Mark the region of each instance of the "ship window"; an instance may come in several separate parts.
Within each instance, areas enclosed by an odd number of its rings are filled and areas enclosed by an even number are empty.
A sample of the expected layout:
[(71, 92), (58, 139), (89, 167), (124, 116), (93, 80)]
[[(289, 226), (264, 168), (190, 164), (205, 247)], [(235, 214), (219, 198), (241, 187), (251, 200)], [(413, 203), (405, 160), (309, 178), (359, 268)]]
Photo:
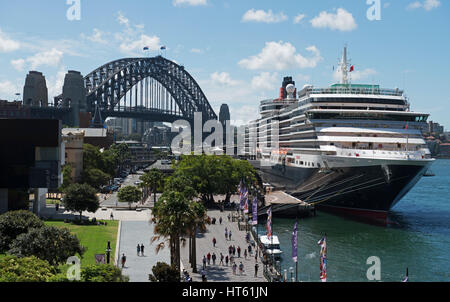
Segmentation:
[(318, 168), (320, 168), (321, 167), (320, 163), (317, 164)]
[(304, 165), (304, 162), (302, 161), (301, 160), (300, 165)]

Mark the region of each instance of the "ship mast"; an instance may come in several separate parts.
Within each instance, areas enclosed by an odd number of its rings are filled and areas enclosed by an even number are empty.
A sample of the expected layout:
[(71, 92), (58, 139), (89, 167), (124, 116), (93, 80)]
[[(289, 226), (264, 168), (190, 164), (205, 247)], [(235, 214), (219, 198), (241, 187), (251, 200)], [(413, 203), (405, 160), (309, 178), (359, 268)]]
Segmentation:
[(347, 46), (345, 46), (344, 49), (344, 51), (340, 65), (341, 75), (341, 84), (347, 84), (349, 83), (348, 78), (348, 71), (349, 63), (347, 60)]

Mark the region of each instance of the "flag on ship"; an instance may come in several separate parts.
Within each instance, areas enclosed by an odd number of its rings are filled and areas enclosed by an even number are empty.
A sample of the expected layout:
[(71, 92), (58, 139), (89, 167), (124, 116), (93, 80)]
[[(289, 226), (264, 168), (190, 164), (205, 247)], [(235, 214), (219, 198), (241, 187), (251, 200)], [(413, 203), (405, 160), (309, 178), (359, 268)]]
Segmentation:
[(353, 64), (350, 68), (350, 72), (353, 72), (354, 71), (354, 67)]
[(321, 282), (326, 282), (327, 280), (327, 260), (326, 255), (327, 251), (326, 242), (326, 234), (320, 241), (319, 239), (318, 245), (321, 246), (320, 257), (320, 269), (321, 273), (320, 274), (320, 279), (323, 281)]
[(298, 258), (298, 224), (296, 221), (292, 235), (292, 258), (295, 263), (297, 262)]
[(257, 198), (255, 197), (253, 201), (252, 210), (252, 225), (257, 225), (258, 223), (257, 205)]
[(272, 206), (270, 206), (270, 207), (267, 211), (268, 219), (267, 217), (267, 222), (266, 231), (267, 237), (270, 241), (272, 237)]

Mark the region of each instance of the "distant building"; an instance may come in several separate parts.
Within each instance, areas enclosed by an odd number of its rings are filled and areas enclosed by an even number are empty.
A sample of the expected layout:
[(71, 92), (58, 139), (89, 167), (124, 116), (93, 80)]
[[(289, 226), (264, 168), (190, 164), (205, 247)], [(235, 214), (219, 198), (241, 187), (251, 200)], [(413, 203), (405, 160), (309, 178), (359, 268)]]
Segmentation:
[(143, 141), (145, 141), (148, 145), (152, 147), (157, 146), (166, 146), (166, 147), (170, 146), (173, 139), (177, 134), (178, 133), (172, 133), (170, 127), (166, 126), (161, 123), (160, 125), (156, 126), (156, 125), (149, 129), (148, 129), (144, 135)]
[(46, 80), (41, 72), (34, 71), (30, 71), (26, 78), (24, 87), (23, 92), (23, 105), (27, 106), (48, 107), (48, 90), (46, 84)]
[(22, 102), (19, 101), (9, 102), (5, 100), (0, 100), (0, 118), (30, 118), (30, 109), (22, 106)]
[(62, 140), (65, 146), (65, 164), (72, 166), (72, 172), (71, 177), (73, 181), (78, 182), (81, 180), (81, 176), (83, 171), (83, 148), (85, 132), (81, 130), (79, 131), (71, 131), (67, 129), (62, 129)]
[(130, 162), (132, 166), (143, 166), (152, 162), (152, 152), (150, 148), (149, 148), (147, 144), (139, 142), (140, 141), (118, 141), (115, 143), (119, 145), (121, 144), (125, 144), (127, 145), (131, 155)]
[(106, 149), (110, 147), (114, 142), (114, 134), (111, 129), (101, 128), (64, 128), (62, 133), (77, 132), (84, 131), (84, 144), (90, 144), (97, 147)]
[(432, 122), (434, 121), (429, 121), (428, 124), (428, 134), (433, 135), (439, 136), (440, 135), (444, 133), (444, 127), (442, 126), (438, 123)]

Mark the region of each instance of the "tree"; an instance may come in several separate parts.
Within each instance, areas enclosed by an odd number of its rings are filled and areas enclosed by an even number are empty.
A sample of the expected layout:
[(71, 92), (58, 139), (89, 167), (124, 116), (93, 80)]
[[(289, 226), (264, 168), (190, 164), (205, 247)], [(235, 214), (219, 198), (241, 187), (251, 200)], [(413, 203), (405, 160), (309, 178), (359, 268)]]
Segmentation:
[(117, 267), (112, 265), (106, 264), (94, 264), (96, 265), (91, 265), (84, 267), (81, 271), (81, 280), (84, 282), (128, 282), (130, 278), (123, 276), (121, 270)]
[(196, 241), (197, 231), (204, 232), (207, 230), (207, 225), (210, 224), (210, 219), (207, 214), (207, 210), (204, 205), (196, 201), (192, 201), (189, 205), (189, 213), (187, 218), (188, 232), (190, 236), (190, 249), (189, 251), (191, 266), (195, 274), (197, 272), (196, 253)]
[(44, 223), (40, 220), (38, 216), (29, 211), (23, 210), (18, 211), (13, 211), (0, 215), (0, 253), (7, 251), (10, 247), (11, 243), (21, 234), (26, 233), (33, 228), (40, 228), (44, 226)]
[(93, 169), (88, 169), (83, 171), (83, 182), (89, 185), (98, 190), (99, 189), (104, 185), (108, 184), (109, 181), (111, 177), (110, 175), (97, 168), (91, 168)]
[(62, 170), (63, 178), (63, 182), (60, 188), (61, 192), (62, 191), (71, 184), (73, 184), (73, 180), (71, 175), (73, 171), (73, 167), (69, 164), (67, 164), (63, 166)]
[(156, 192), (157, 192), (159, 188), (163, 187), (164, 179), (164, 174), (159, 170), (155, 168), (154, 168), (149, 171), (140, 177), (140, 179), (143, 183), (144, 186), (149, 187), (154, 195), (154, 203), (156, 203)]
[(66, 210), (80, 213), (80, 222), (82, 218), (82, 212), (85, 211), (91, 212), (93, 213), (97, 211), (100, 206), (98, 197), (96, 194), (96, 190), (90, 186), (86, 184), (72, 184), (64, 190), (65, 195), (63, 199), (63, 204)]
[(133, 186), (124, 186), (118, 193), (118, 201), (120, 202), (124, 202), (128, 203), (130, 208), (132, 203), (136, 203), (139, 202), (142, 196), (142, 193), (137, 187)]
[(71, 234), (69, 230), (65, 228), (61, 228), (50, 226), (43, 226), (45, 227), (32, 229), (27, 233), (19, 235), (13, 242), (8, 253), (20, 257), (35, 256), (40, 259), (48, 261), (51, 265), (56, 265), (64, 262), (70, 257), (78, 254), (82, 257), (86, 249), (81, 245), (79, 240), (75, 235)]
[(27, 257), (18, 257), (9, 255), (0, 259), (0, 282), (46, 282), (50, 280), (54, 277), (57, 272), (55, 268), (49, 264), (46, 260), (39, 259), (35, 256)]
[[(170, 248), (171, 265), (180, 272), (180, 238), (188, 233), (189, 224), (188, 221), (190, 212), (189, 201), (182, 193), (173, 191), (165, 191), (160, 200), (155, 205), (153, 209), (153, 216), (152, 220), (155, 224), (154, 231), (156, 235), (152, 237), (152, 243), (163, 238), (168, 239)], [(166, 246), (164, 242), (160, 242), (155, 249), (157, 253)]]
[(157, 262), (157, 264), (152, 267), (152, 273), (154, 274), (149, 274), (149, 277), (150, 281), (155, 282), (179, 282), (180, 280), (180, 274), (178, 270), (172, 266), (168, 265), (167, 263), (161, 262)]

